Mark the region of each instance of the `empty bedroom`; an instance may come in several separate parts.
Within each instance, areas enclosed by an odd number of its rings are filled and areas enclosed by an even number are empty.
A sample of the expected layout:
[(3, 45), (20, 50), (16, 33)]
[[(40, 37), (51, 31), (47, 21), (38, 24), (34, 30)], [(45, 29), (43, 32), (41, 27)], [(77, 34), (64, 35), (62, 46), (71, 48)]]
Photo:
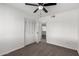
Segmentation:
[(0, 56), (79, 56), (79, 29), (78, 31), (79, 27), (79, 3), (0, 3)]

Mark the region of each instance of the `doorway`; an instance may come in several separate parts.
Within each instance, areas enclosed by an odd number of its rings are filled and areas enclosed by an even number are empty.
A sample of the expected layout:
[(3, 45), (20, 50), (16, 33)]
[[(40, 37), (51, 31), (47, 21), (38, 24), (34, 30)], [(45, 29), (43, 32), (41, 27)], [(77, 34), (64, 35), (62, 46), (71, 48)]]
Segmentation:
[(42, 26), (42, 33), (41, 31), (42, 35), (41, 34), (42, 37), (42, 41), (45, 42), (46, 42), (46, 23), (43, 23)]

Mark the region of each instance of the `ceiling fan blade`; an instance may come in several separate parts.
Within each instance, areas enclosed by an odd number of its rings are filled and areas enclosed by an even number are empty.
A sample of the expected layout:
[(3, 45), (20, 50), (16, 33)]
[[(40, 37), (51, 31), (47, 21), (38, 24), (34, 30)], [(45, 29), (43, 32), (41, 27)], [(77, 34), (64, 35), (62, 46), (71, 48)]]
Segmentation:
[(32, 13), (36, 13), (39, 9), (38, 8)]
[(38, 3), (39, 5), (43, 5), (45, 3)]
[(25, 3), (25, 5), (37, 6), (39, 6), (37, 4)]
[(43, 9), (47, 14), (48, 12), (44, 7)]
[(44, 6), (48, 6), (57, 5), (57, 3), (45, 3)]

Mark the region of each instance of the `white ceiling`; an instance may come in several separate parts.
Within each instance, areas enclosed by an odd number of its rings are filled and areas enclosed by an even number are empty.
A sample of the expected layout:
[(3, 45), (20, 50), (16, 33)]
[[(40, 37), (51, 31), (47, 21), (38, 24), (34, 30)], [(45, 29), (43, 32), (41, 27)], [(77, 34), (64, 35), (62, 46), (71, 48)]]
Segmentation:
[(79, 3), (57, 3), (57, 5), (55, 6), (44, 7), (48, 10), (48, 13), (45, 13), (45, 12), (41, 10), (41, 11), (38, 11), (35, 13), (32, 12), (38, 7), (34, 6), (30, 6), (26, 5), (23, 3), (8, 3), (8, 5), (10, 5), (20, 9), (24, 11), (28, 14), (29, 14), (29, 16), (41, 17), (40, 16), (40, 12), (41, 12), (41, 16), (45, 16), (50, 15), (57, 13), (58, 13), (70, 10), (79, 8)]

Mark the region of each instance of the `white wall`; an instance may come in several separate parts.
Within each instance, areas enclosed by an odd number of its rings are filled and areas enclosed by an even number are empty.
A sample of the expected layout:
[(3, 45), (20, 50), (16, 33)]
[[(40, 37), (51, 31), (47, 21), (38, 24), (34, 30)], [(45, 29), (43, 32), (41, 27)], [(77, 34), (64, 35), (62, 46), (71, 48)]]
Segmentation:
[(42, 35), (46, 35), (46, 26), (42, 26)]
[(77, 25), (78, 23), (78, 27), (77, 31), (78, 29), (78, 35), (77, 33), (78, 37), (78, 41), (77, 42), (78, 46), (77, 50), (79, 55), (79, 10), (78, 12), (78, 20)]
[(46, 26), (42, 26), (42, 31), (46, 31)]
[[(77, 49), (77, 39), (79, 38), (77, 37), (77, 20), (78, 20), (78, 14), (77, 14), (78, 12), (77, 12), (78, 10), (71, 10), (71, 11), (62, 12), (62, 13), (56, 14), (56, 17), (54, 18), (50, 16), (44, 17), (40, 19), (43, 20), (43, 22), (46, 22), (47, 23), (47, 35), (46, 36), (47, 36), (47, 41), (48, 43), (55, 44), (55, 45), (59, 45), (59, 46), (66, 47), (66, 48), (70, 48), (70, 49)], [(45, 21), (44, 21), (45, 20)]]
[(2, 55), (17, 49), (23, 47), (24, 45), (24, 13), (21, 11), (17, 9), (10, 6), (4, 4), (0, 4), (0, 55)]

